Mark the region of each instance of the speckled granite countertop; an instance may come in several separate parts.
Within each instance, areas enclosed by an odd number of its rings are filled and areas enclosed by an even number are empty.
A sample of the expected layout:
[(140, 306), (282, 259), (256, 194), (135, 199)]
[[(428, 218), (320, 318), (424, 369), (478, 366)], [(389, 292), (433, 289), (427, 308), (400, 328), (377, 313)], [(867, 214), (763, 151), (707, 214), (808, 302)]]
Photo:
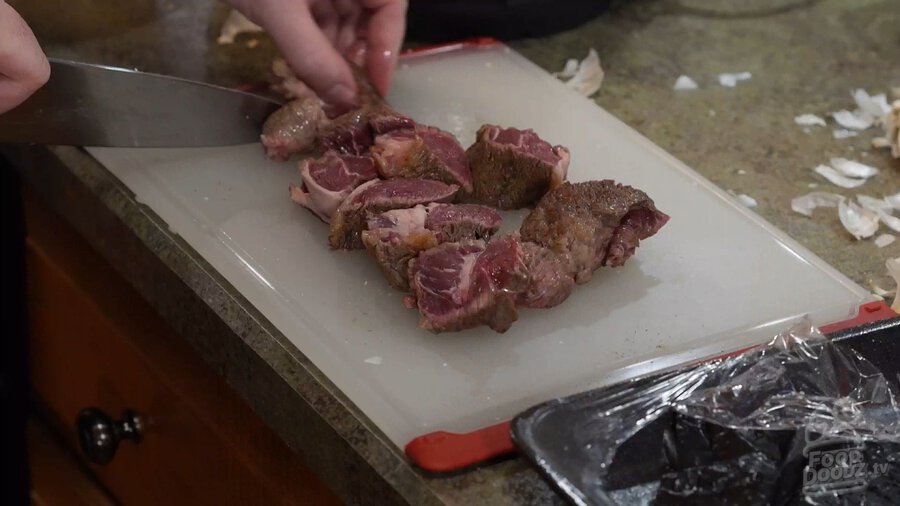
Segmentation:
[[(880, 250), (869, 241), (854, 241), (841, 227), (834, 213), (821, 213), (810, 219), (790, 212), (790, 199), (811, 189), (842, 192), (811, 172), (811, 168), (833, 156), (853, 157), (883, 170), (860, 190), (878, 196), (900, 191), (900, 163), (868, 148), (875, 129), (848, 140), (834, 140), (830, 127), (803, 129), (792, 122), (795, 115), (852, 108), (849, 90), (857, 87), (880, 93), (900, 84), (900, 3), (893, 0), (761, 0), (753, 3), (722, 0), (639, 0), (618, 2), (609, 13), (577, 29), (551, 37), (514, 42), (510, 45), (549, 71), (560, 69), (567, 58), (583, 56), (591, 46), (598, 50), (607, 74), (598, 103), (720, 186), (757, 199), (757, 212), (863, 286), (872, 281), (891, 287), (884, 275), (883, 259), (900, 254), (900, 242)], [(5, 148), (4, 152), (50, 205), (58, 210), (116, 267), (305, 461), (348, 503), (544, 504), (562, 501), (521, 458), (509, 460), (448, 477), (427, 476), (410, 466), (400, 452), (350, 404), (343, 395), (233, 288), (106, 170), (79, 148)], [(234, 45), (220, 46), (213, 42), (226, 12), (222, 6), (200, 1), (140, 0), (121, 13), (112, 1), (36, 2), (11, 1), (30, 18), (49, 54), (233, 85), (256, 81), (265, 75), (274, 50), (266, 39), (250, 48), (242, 35)], [(752, 71), (753, 79), (732, 89), (716, 84), (718, 72)], [(701, 84), (701, 90), (673, 93), (672, 84), (680, 74), (690, 75)]]

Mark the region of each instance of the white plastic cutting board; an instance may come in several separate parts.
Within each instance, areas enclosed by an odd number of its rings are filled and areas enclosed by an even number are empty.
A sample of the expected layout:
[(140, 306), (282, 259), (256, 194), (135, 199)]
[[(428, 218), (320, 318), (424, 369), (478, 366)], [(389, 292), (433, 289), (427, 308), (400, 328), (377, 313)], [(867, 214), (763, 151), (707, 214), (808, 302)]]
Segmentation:
[(398, 72), (390, 100), (400, 112), (456, 133), (467, 147), (481, 123), (533, 128), (545, 139), (571, 148), (570, 180), (610, 178), (644, 189), (672, 219), (657, 236), (645, 241), (624, 268), (601, 270), (561, 306), (550, 310), (522, 310), (519, 321), (503, 336), (483, 328), (456, 334), (433, 335), (416, 328), (417, 313), (404, 308), (401, 294), (391, 290), (365, 252), (334, 252), (327, 249), (327, 226), (288, 199), (288, 182), (299, 180), (294, 163), (267, 163), (259, 145), (206, 149), (89, 149), (93, 154), (205, 258), (307, 356), (398, 445), (432, 430), (468, 431), (506, 419), (534, 403), (668, 365), (762, 341), (784, 326), (785, 321), (808, 313), (820, 324), (848, 318), (872, 296), (659, 148), (504, 45), (406, 58)]

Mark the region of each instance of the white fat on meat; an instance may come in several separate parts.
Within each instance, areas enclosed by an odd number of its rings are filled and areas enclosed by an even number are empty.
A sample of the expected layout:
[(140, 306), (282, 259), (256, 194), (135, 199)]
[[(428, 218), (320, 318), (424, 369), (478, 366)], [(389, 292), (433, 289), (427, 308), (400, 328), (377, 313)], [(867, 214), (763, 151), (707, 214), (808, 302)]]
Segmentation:
[[(413, 233), (425, 231), (425, 223), (429, 209), (422, 205), (418, 205), (408, 209), (399, 209), (387, 211), (381, 214), (380, 217), (388, 220), (392, 223), (391, 230), (405, 237)], [(437, 204), (431, 204), (432, 207)]]
[(341, 203), (349, 195), (350, 190), (333, 191), (326, 189), (317, 183), (310, 175), (310, 168), (311, 160), (305, 160), (301, 165), (300, 172), (303, 185), (290, 185), (290, 195), (292, 200), (311, 211), (327, 224)]
[(550, 189), (556, 188), (566, 181), (567, 173), (570, 161), (570, 155), (569, 150), (561, 146), (558, 146), (552, 149), (560, 158), (557, 164), (552, 168), (551, 174)]
[(463, 295), (468, 294), (472, 283), (472, 274), (479, 254), (473, 253), (472, 254), (464, 255), (462, 265), (460, 269), (460, 275), (459, 282), (453, 295), (454, 301), (459, 304), (463, 302)]
[[(362, 182), (375, 177), (374, 168), (369, 166), (369, 173), (350, 167), (350, 160), (360, 158), (348, 157), (342, 158), (333, 153), (327, 153), (321, 160), (306, 159), (301, 163), (300, 170), (302, 185), (290, 185), (290, 193), (292, 200), (309, 209), (325, 222), (329, 222), (340, 205), (351, 193)], [(318, 174), (325, 179), (318, 181), (312, 171), (313, 164), (320, 164)], [(330, 188), (325, 186), (322, 181), (331, 181)]]
[(394, 165), (407, 155), (407, 154), (415, 145), (418, 139), (412, 134), (407, 135), (399, 134), (387, 134), (377, 136), (371, 154), (381, 174), (386, 177), (393, 174)]

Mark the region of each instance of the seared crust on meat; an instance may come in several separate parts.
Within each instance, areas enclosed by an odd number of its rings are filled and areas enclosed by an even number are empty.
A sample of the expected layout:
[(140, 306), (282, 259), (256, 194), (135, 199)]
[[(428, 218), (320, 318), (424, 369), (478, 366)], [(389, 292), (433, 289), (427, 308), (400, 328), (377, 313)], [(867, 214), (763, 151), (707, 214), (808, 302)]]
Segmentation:
[(260, 139), (265, 148), (267, 157), (274, 160), (285, 161), (293, 154), (311, 151), (315, 146), (320, 124), (325, 117), (318, 99), (306, 97), (289, 102), (273, 113), (265, 121)]
[(527, 289), (518, 294), (517, 305), (532, 308), (549, 308), (559, 305), (569, 297), (573, 290), (575, 283), (565, 258), (548, 248), (530, 242), (522, 241), (523, 258), (528, 276)]
[[(521, 239), (545, 246), (566, 259), (577, 284), (585, 283), (591, 279), (593, 271), (604, 264), (610, 243), (614, 236), (635, 236), (634, 247), (637, 241), (651, 236), (664, 225), (669, 217), (657, 210), (654, 203), (643, 191), (607, 180), (578, 183), (565, 183), (545, 195), (524, 221), (521, 230)], [(615, 233), (629, 213), (639, 211), (645, 216), (647, 211), (652, 219), (639, 220), (647, 225), (631, 234)], [(630, 227), (633, 220), (625, 220)], [(615, 265), (624, 263), (623, 257)]]
[[(460, 194), (465, 201), (492, 206), (501, 209), (518, 209), (532, 204), (564, 179), (569, 157), (568, 151), (560, 146), (552, 147), (543, 141), (538, 141), (545, 145), (548, 153), (552, 153), (551, 158), (556, 157), (552, 162), (533, 155), (520, 146), (496, 142), (495, 138), (500, 127), (485, 124), (478, 131), (475, 143), (467, 149), (466, 154), (472, 177), (472, 195)], [(537, 140), (536, 135), (528, 129), (527, 134)]]

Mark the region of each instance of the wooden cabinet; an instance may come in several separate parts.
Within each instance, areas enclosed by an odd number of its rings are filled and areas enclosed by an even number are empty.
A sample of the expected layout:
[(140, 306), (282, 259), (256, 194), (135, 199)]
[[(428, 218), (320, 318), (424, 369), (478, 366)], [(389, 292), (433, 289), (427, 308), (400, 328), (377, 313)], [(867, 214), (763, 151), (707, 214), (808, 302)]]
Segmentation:
[(54, 506), (58, 505), (77, 506), (113, 506), (114, 502), (97, 483), (89, 477), (68, 451), (62, 448), (41, 422), (30, 420), (27, 430), (28, 464), (30, 479), (30, 501), (33, 506)]
[(336, 498), (255, 415), (162, 319), (60, 218), (44, 207), (25, 189), (28, 324), (32, 384), (50, 424), (59, 431), (71, 448), (78, 449), (74, 422), (81, 409), (94, 406), (116, 419), (128, 408), (140, 416), (142, 441), (123, 441), (109, 465), (89, 465), (94, 474), (115, 499), (126, 505), (193, 504), (339, 504)]

